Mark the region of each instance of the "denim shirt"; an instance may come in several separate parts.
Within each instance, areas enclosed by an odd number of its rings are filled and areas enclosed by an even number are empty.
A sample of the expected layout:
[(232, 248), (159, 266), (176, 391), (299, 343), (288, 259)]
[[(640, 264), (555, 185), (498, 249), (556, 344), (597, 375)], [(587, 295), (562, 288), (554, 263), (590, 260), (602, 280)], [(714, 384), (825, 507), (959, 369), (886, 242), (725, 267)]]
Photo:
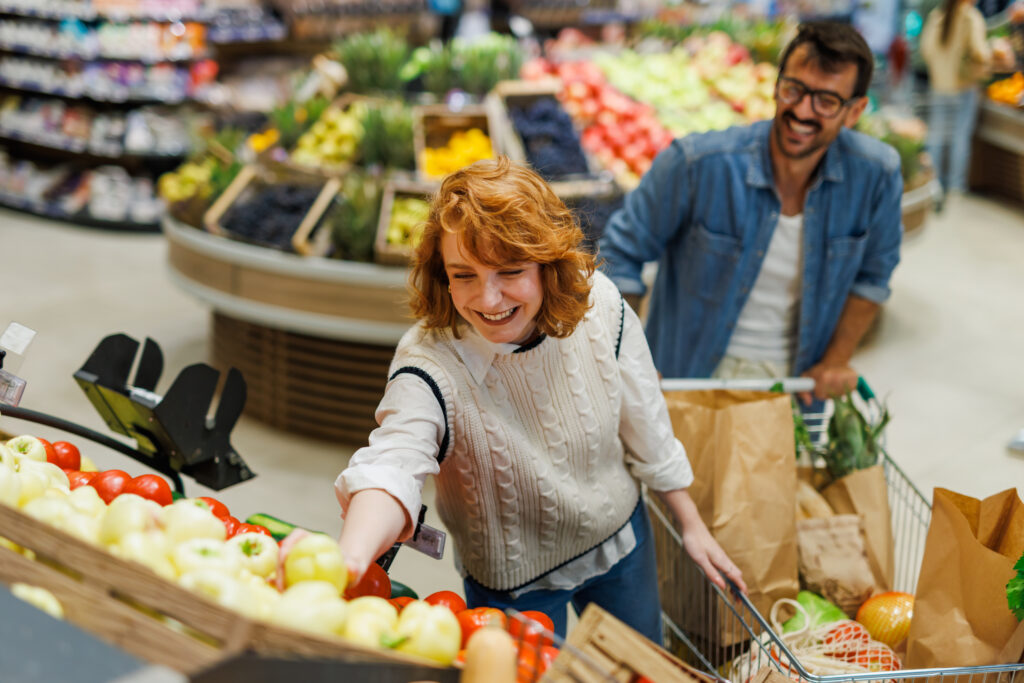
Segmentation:
[[(623, 207), (611, 217), (599, 245), (602, 267), (624, 294), (644, 294), (645, 288), (640, 276), (644, 262), (658, 260), (658, 271), (652, 295), (646, 331), (657, 369), (666, 377), (708, 377), (721, 361), (738, 318), (759, 272), (782, 206), (774, 187), (769, 147), (771, 120), (754, 125), (678, 138), (658, 156), (638, 187), (627, 196)], [(889, 297), (889, 278), (898, 261), (902, 234), (901, 211), (902, 185), (899, 156), (889, 145), (845, 128), (827, 150), (809, 188), (804, 208), (803, 266), (797, 347), (792, 372), (799, 375), (820, 360), (825, 352), (850, 293), (881, 304)]]

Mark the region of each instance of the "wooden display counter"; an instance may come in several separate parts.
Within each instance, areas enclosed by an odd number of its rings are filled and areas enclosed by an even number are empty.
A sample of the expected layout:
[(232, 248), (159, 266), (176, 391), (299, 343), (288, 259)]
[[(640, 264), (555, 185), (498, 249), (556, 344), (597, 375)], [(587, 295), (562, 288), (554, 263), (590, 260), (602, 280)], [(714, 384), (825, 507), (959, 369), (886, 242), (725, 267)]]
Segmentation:
[(974, 141), (974, 148), (971, 161), (970, 182), (972, 189), (990, 191), (1024, 203), (1024, 110), (995, 102), (987, 98), (982, 98)]
[(362, 444), (375, 425), (373, 414), (387, 381), (387, 370), (397, 341), (412, 324), (405, 301), (408, 269), (319, 258), (308, 258), (217, 237), (168, 217), (164, 219), (172, 281), (180, 288), (213, 308), (212, 340), (213, 364), (219, 368), (236, 367), (243, 373), (249, 389), (245, 413), (280, 428), (353, 444)]

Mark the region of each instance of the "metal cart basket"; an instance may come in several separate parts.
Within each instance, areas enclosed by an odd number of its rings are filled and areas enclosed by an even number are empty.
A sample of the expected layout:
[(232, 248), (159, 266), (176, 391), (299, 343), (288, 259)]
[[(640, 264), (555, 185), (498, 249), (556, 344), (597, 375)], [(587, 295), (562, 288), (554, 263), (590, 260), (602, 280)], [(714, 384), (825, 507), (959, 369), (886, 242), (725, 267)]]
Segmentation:
[[(772, 629), (771, 623), (729, 582), (731, 596), (711, 583), (701, 569), (686, 555), (672, 521), (650, 496), (647, 501), (659, 553), (667, 547), (678, 557), (670, 586), (687, 586), (684, 624), (672, 599), (667, 599), (663, 577), (663, 619), (666, 649), (717, 678), (745, 683), (764, 665), (771, 666), (796, 681), (811, 683), (837, 683), (849, 681), (897, 681), (935, 677), (943, 683), (996, 683), (1024, 682), (1024, 664), (1017, 664), (824, 675), (811, 674), (789, 649), (781, 636)], [(894, 545), (895, 572), (893, 590), (914, 593), (931, 515), (930, 504), (892, 459), (884, 455), (882, 464), (887, 484)], [(781, 389), (791, 393), (813, 390), (813, 379), (790, 378), (783, 380), (710, 380), (668, 379), (662, 381), (662, 391), (680, 391), (718, 389), (765, 391)], [(825, 402), (823, 412), (804, 415), (813, 443), (821, 446), (827, 439), (827, 428), (832, 409), (831, 402)], [(857, 392), (866, 407), (869, 421), (877, 419), (881, 411), (879, 403), (866, 383), (861, 379)], [(716, 637), (724, 633), (734, 637)]]

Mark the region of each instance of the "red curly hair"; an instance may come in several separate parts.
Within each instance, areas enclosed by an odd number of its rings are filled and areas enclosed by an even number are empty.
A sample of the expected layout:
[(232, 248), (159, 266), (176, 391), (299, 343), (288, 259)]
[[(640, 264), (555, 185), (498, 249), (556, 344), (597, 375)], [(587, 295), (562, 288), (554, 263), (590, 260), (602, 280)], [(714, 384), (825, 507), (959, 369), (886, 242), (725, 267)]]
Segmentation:
[(540, 264), (543, 300), (536, 319), (538, 332), (554, 337), (565, 337), (571, 334), (589, 308), (590, 279), (595, 269), (594, 257), (580, 248), (583, 234), (574, 216), (543, 179), (532, 170), (505, 157), (493, 160), (480, 161), (447, 176), (432, 201), (420, 243), (416, 248), (410, 281), (412, 314), (431, 329), (451, 328), (458, 338), (460, 317), (448, 292), (449, 281), (441, 251), (441, 238), (445, 232), (457, 235), (464, 251), (481, 263), (495, 268), (520, 261)]

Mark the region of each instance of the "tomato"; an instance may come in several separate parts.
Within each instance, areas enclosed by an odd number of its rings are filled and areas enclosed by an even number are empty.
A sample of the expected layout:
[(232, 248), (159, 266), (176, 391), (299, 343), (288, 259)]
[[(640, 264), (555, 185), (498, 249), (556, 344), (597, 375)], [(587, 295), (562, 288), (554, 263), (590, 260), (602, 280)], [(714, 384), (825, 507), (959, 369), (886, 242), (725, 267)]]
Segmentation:
[(535, 647), (524, 647), (519, 649), (517, 664), (517, 683), (530, 683), (540, 680), (558, 655), (559, 650), (552, 646), (546, 645), (539, 648)]
[(462, 630), (462, 646), (465, 647), (470, 636), (478, 629), (485, 626), (494, 625), (507, 630), (508, 622), (505, 613), (496, 608), (486, 607), (480, 607), (463, 610), (456, 615)]
[(367, 568), (359, 582), (353, 585), (349, 585), (344, 592), (344, 598), (350, 600), (358, 597), (369, 596), (375, 596), (387, 599), (391, 596), (391, 587), (390, 580), (386, 572), (376, 562), (372, 562)]
[(876, 644), (841, 655), (832, 655), (837, 658), (863, 667), (873, 672), (888, 672), (900, 670), (901, 666), (899, 659), (889, 647), (881, 644)]
[(857, 612), (856, 620), (865, 626), (871, 637), (891, 647), (897, 646), (908, 634), (913, 614), (914, 596), (905, 592), (890, 591), (873, 596), (863, 603)]
[(415, 601), (415, 599), (409, 596), (400, 596), (395, 598), (391, 598), (388, 600), (400, 613), (404, 607), (410, 603)]
[(145, 474), (133, 478), (124, 488), (123, 493), (132, 493), (158, 503), (163, 506), (170, 505), (173, 501), (172, 491), (169, 483), (163, 478), (154, 474)]
[(222, 518), (230, 514), (228, 507), (217, 499), (204, 496), (197, 499), (205, 502), (215, 516), (219, 518)]
[(535, 648), (542, 639), (542, 645), (551, 645), (551, 640), (546, 637), (542, 637), (531, 622), (537, 622), (540, 626), (549, 631), (554, 631), (553, 621), (544, 612), (528, 610), (521, 612), (522, 617), (529, 621), (524, 623), (517, 618), (509, 618), (509, 633), (516, 639), (521, 640), (529, 647)]
[(239, 523), (233, 535), (239, 535), (245, 533), (259, 533), (267, 536), (272, 537), (271, 532), (264, 526), (255, 524)]
[(446, 590), (436, 592), (423, 599), (433, 605), (442, 605), (449, 608), (456, 615), (467, 608), (465, 600), (455, 592)]
[[(46, 461), (50, 463), (57, 464), (56, 459), (56, 452), (52, 444), (47, 440), (40, 437), (36, 437), (43, 446), (46, 454)], [(71, 469), (78, 469), (76, 466)]]
[(68, 477), (70, 488), (75, 489), (83, 485), (89, 484), (98, 472), (85, 472), (74, 470), (66, 470), (66, 476)]
[(97, 473), (89, 483), (89, 485), (96, 489), (101, 499), (108, 504), (124, 490), (132, 478), (128, 473), (120, 470), (113, 469)]
[(841, 652), (851, 651), (868, 645), (870, 638), (868, 631), (862, 624), (854, 621), (842, 621), (833, 626), (824, 636), (823, 643), (826, 647), (826, 651)]
[(227, 537), (229, 538), (236, 535), (238, 527), (242, 524), (235, 516), (227, 515), (227, 516), (220, 518), (225, 527), (227, 533)]
[(47, 460), (55, 464), (63, 469), (79, 470), (81, 466), (81, 456), (78, 448), (69, 442), (61, 441), (53, 443), (51, 448), (55, 452), (52, 461), (48, 451)]

